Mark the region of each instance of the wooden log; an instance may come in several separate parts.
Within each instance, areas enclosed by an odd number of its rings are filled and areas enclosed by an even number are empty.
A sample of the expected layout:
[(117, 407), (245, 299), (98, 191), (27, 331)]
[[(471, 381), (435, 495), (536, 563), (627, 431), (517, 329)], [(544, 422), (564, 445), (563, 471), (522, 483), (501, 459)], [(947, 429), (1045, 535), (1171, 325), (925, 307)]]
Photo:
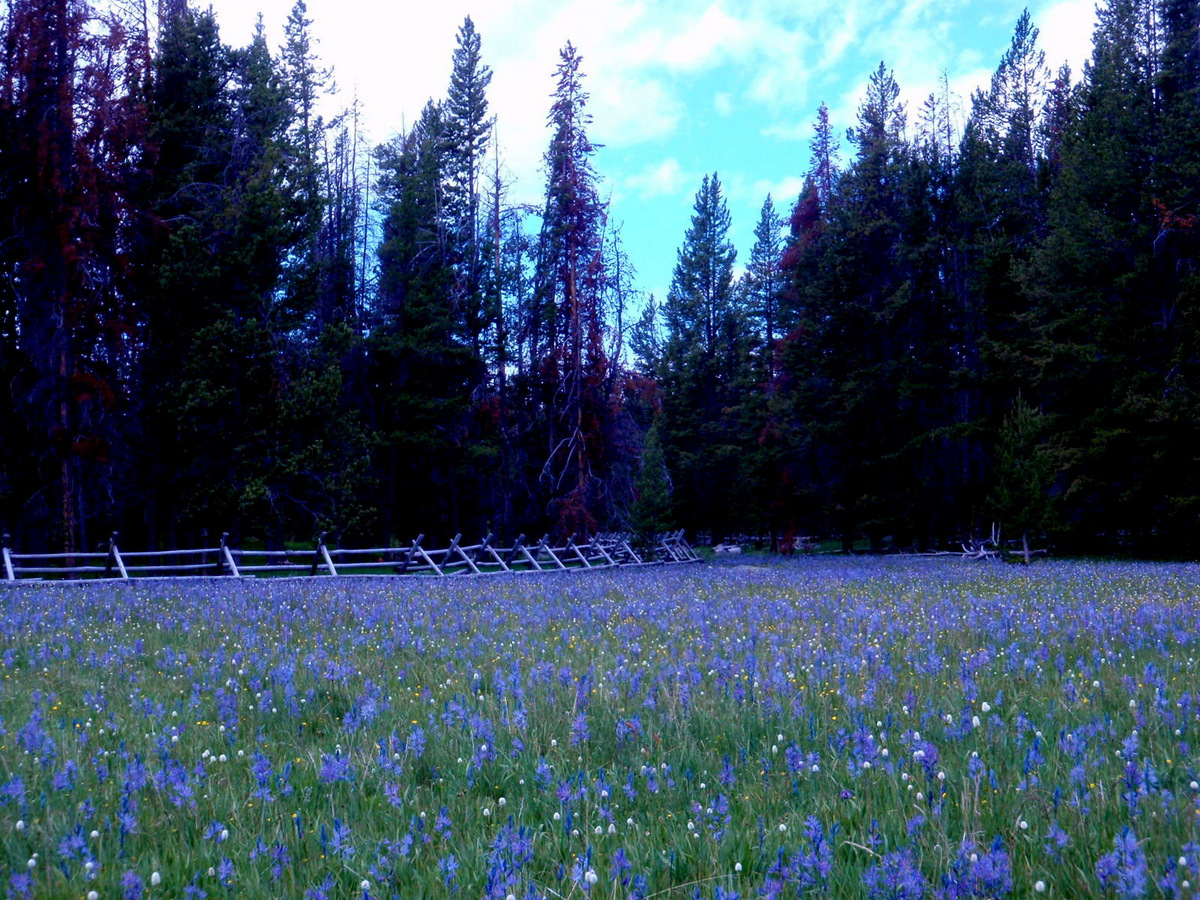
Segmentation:
[(674, 548), (673, 550), (671, 539), (672, 535), (670, 534), (659, 535), (658, 542), (658, 548), (665, 552), (668, 561), (675, 562), (681, 561)]
[(41, 560), (45, 561), (54, 560), (66, 560), (81, 559), (104, 560), (107, 554), (103, 552), (74, 552), (70, 553), (57, 553), (23, 554), (11, 553), (12, 559), (17, 560), (28, 560), (32, 561)]
[(48, 567), (37, 566), (27, 567), (21, 566), (19, 570), (21, 574), (54, 575), (54, 574), (75, 575), (94, 573), (100, 575), (104, 574), (104, 568), (100, 566)]
[(528, 571), (537, 572), (542, 572), (544, 569), (537, 557), (536, 553), (531, 553), (524, 543), (525, 536), (522, 534), (513, 548), (514, 552), (518, 552), (531, 567)]
[(472, 554), (473, 560), (477, 563), (479, 562), (481, 554), (486, 553), (489, 549), (490, 544), (494, 537), (493, 533), (490, 533), (481, 540), (480, 544), (476, 546)]

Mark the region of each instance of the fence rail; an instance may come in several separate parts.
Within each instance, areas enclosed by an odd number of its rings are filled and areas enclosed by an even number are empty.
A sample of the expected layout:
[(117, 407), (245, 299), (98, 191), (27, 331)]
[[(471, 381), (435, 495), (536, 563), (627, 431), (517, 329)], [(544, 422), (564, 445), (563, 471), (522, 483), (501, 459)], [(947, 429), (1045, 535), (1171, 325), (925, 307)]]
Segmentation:
[(650, 548), (638, 554), (628, 533), (602, 533), (580, 542), (573, 536), (557, 547), (546, 537), (531, 545), (522, 534), (509, 546), (497, 546), (493, 534), (472, 545), (464, 545), (459, 534), (443, 549), (424, 548), (424, 535), (419, 536), (407, 547), (371, 548), (328, 548), (323, 533), (309, 550), (248, 550), (229, 547), (227, 533), (216, 547), (154, 551), (120, 551), (117, 532), (113, 532), (106, 551), (61, 553), (20, 553), (11, 548), (8, 534), (0, 540), (1, 580), (8, 583), (43, 579), (46, 575), (61, 579), (91, 578), (125, 580), (148, 577), (314, 577), (320, 575), (475, 576), (700, 562), (681, 530), (656, 536)]

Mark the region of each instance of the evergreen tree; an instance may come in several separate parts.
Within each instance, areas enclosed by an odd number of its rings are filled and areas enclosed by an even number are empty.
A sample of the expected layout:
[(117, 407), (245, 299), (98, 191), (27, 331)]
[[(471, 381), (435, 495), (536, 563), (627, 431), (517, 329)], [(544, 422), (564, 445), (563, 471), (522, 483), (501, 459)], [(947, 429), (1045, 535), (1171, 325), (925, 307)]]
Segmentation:
[(913, 483), (907, 472), (897, 471), (898, 460), (894, 455), (903, 433), (898, 418), (902, 413), (900, 387), (909, 358), (905, 338), (909, 291), (897, 262), (905, 212), (904, 180), (909, 152), (903, 137), (905, 117), (895, 79), (882, 63), (870, 78), (866, 97), (858, 112), (858, 124), (848, 134), (857, 154), (852, 167), (844, 176), (831, 220), (820, 280), (807, 286), (818, 349), (814, 372), (830, 393), (814, 390), (810, 398), (818, 404), (815, 421), (828, 424), (822, 439), (829, 441), (828, 501), (848, 547), (859, 528), (867, 531), (875, 545), (895, 529), (896, 486)]
[(735, 490), (740, 456), (748, 439), (735, 412), (745, 391), (750, 389), (749, 327), (734, 290), (733, 269), (737, 251), (729, 239), (730, 217), (717, 173), (704, 177), (696, 197), (691, 222), (678, 253), (670, 290), (661, 310), (665, 334), (657, 375), (663, 391), (662, 444), (675, 487), (676, 520), (690, 529), (710, 529), (714, 541), (745, 520), (742, 495)]
[(1002, 528), (1014, 529), (1020, 533), (1024, 562), (1028, 563), (1031, 557), (1030, 536), (1048, 532), (1054, 525), (1055, 499), (1052, 494), (1058, 472), (1055, 450), (1047, 443), (1048, 425), (1041, 411), (1030, 407), (1019, 394), (1000, 430), (996, 446), (992, 487), (989, 497), (990, 505)]
[(164, 24), (149, 111), (155, 162), (147, 200), (153, 226), (142, 249), (145, 294), (150, 300), (150, 329), (140, 374), (147, 388), (147, 470), (159, 486), (148, 509), (150, 543), (195, 541), (200, 533), (248, 529), (278, 547), (288, 533), (307, 535), (318, 523), (328, 482), (350, 468), (337, 449), (317, 458), (310, 452), (303, 477), (294, 477), (294, 442), (329, 446), (329, 435), (290, 432), (283, 418), (295, 388), (308, 380), (299, 335), (312, 312), (313, 294), (295, 290), (295, 265), (308, 258), (313, 238), (312, 194), (292, 137), (296, 113), (278, 63), (270, 56), (261, 24), (249, 46), (233, 51), (221, 44), (214, 17), (184, 9)]
[(129, 438), (129, 355), (137, 323), (122, 258), (131, 234), (130, 184), (136, 180), (141, 124), (136, 117), (136, 99), (123, 94), (141, 80), (132, 44), (115, 22), (104, 23), (86, 0), (13, 1), (0, 25), (0, 160), (4, 173), (0, 204), (5, 214), (0, 233), (0, 368), (6, 377), (0, 416), (6, 425), (0, 469), (0, 500), (7, 521), (23, 514), (39, 546), (47, 538), (67, 553), (88, 547), (88, 522), (110, 523), (122, 510), (109, 497), (129, 472), (125, 455), (113, 455)]
[(630, 517), (633, 530), (641, 547), (648, 549), (653, 548), (655, 537), (671, 529), (673, 524), (671, 512), (671, 483), (661, 442), (659, 425), (656, 420), (647, 430), (634, 489), (634, 502)]
[(557, 529), (563, 533), (592, 534), (605, 516), (604, 503), (611, 463), (609, 443), (613, 421), (603, 302), (606, 275), (602, 240), (608, 212), (598, 195), (597, 180), (591, 161), (596, 149), (586, 134), (590, 122), (580, 56), (570, 42), (562, 49), (548, 122), (554, 133), (545, 156), (547, 184), (535, 279), (535, 300), (546, 332), (548, 353), (539, 377), (543, 385), (548, 445), (540, 479), (549, 491)]
[(454, 276), (443, 209), (445, 148), (442, 108), (430, 101), (412, 130), (378, 151), (379, 197), (387, 204), (379, 250), (379, 291), (372, 345), (374, 371), (371, 381), (379, 387), (379, 421), (384, 439), (385, 526), (390, 534), (409, 541), (420, 532), (448, 537), (466, 528), (461, 500), (463, 457), (472, 386), (480, 382), (479, 362), (462, 327), (452, 288)]
[(814, 135), (810, 142), (811, 156), (812, 161), (807, 176), (816, 188), (818, 201), (823, 209), (827, 210), (834, 196), (835, 188), (839, 174), (838, 142), (831, 127), (828, 106), (823, 102), (818, 106), (817, 118), (813, 126)]
[(453, 288), (474, 352), (482, 358), (484, 332), (493, 324), (481, 292), (483, 253), (483, 230), (480, 218), (482, 181), (493, 121), (488, 115), (486, 92), (493, 74), (482, 61), (480, 37), (468, 15), (458, 32), (450, 84), (443, 110), (443, 135), (445, 142), (445, 211), (455, 273)]
[(637, 321), (631, 328), (630, 337), (630, 348), (636, 360), (635, 367), (638, 372), (644, 375), (653, 376), (661, 363), (662, 339), (659, 328), (659, 309), (654, 296), (650, 294)]
[(331, 73), (321, 67), (315, 50), (305, 0), (295, 0), (284, 27), (284, 44), (279, 53), (278, 85), (288, 109), (288, 119), (285, 138), (290, 161), (290, 178), (295, 181), (291, 191), (296, 219), (294, 225), (300, 233), (299, 252), (289, 261), (286, 286), (295, 307), (315, 312), (318, 329), (345, 315), (345, 259), (336, 255), (340, 247), (322, 241), (322, 236), (329, 238), (325, 215), (327, 203), (323, 181), (323, 158), (329, 127), (317, 110), (318, 99), (331, 88)]
[(1163, 223), (1168, 229), (1189, 215), (1195, 215), (1200, 204), (1196, 199), (1194, 188), (1200, 180), (1200, 115), (1197, 110), (1200, 99), (1200, 7), (1192, 0), (1161, 0), (1162, 44), (1161, 63), (1156, 84), (1161, 112), (1161, 150), (1156, 156), (1155, 180), (1163, 206), (1176, 220)]
[[(193, 505), (191, 494), (204, 483), (198, 477), (184, 484), (192, 469), (189, 457), (199, 457), (207, 463), (206, 444), (189, 445), (182, 430), (189, 418), (183, 406), (192, 400), (183, 391), (184, 365), (191, 352), (195, 333), (212, 322), (217, 273), (207, 257), (219, 189), (231, 152), (232, 113), (225, 89), (231, 63), (212, 16), (196, 14), (185, 6), (161, 22), (148, 108), (151, 171), (141, 202), (147, 214), (138, 253), (138, 290), (144, 299), (148, 319), (145, 345), (141, 353), (139, 379), (144, 386), (143, 407), (147, 439), (141, 468), (160, 489), (149, 492), (146, 514), (147, 543), (176, 545), (179, 526), (194, 533), (206, 526), (186, 521), (184, 511)], [(217, 526), (223, 531), (230, 527), (231, 516)]]
[[(1195, 280), (1189, 277), (1187, 207), (1195, 208), (1194, 185), (1186, 189), (1158, 164), (1186, 125), (1169, 135), (1163, 131), (1166, 110), (1163, 75), (1173, 41), (1159, 28), (1157, 5), (1146, 0), (1115, 0), (1100, 7), (1093, 52), (1078, 93), (1078, 113), (1063, 138), (1061, 171), (1049, 200), (1047, 238), (1019, 274), (1033, 305), (1029, 315), (1033, 333), (1028, 350), (1037, 402), (1053, 417), (1057, 439), (1072, 450), (1064, 496), (1066, 540), (1090, 544), (1101, 534), (1112, 540), (1121, 534), (1121, 549), (1155, 552), (1195, 553), (1195, 544), (1179, 523), (1194, 519), (1199, 491), (1187, 447), (1197, 440), (1197, 373), (1191, 361), (1196, 343), (1195, 323), (1178, 312), (1196, 296)], [(1184, 118), (1196, 116), (1194, 104)]]
[(773, 377), (775, 345), (779, 323), (778, 305), (783, 286), (783, 278), (780, 267), (783, 254), (782, 223), (769, 194), (762, 207), (759, 220), (754, 231), (755, 242), (752, 248), (742, 286), (748, 315), (759, 325), (756, 353), (759, 359), (759, 379), (764, 385)]

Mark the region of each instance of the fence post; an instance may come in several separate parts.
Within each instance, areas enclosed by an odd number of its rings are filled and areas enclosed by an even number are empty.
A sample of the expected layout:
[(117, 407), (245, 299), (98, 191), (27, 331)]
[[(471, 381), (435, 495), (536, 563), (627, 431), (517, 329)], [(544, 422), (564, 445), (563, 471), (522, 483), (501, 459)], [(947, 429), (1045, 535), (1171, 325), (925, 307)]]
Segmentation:
[(488, 550), (490, 543), (494, 536), (490, 531), (485, 538), (483, 538), (480, 544), (472, 554), (473, 561), (478, 563), (481, 555), (484, 551)]
[(479, 562), (480, 556), (485, 550), (488, 553), (494, 562), (500, 566), (500, 571), (505, 572), (509, 571), (508, 567), (494, 547), (492, 547), (492, 542), (495, 537), (494, 533), (490, 533), (483, 541), (479, 549), (475, 554), (476, 562)]
[(516, 539), (513, 546), (502, 561), (507, 572), (515, 557), (522, 548), (522, 543), (526, 537), (522, 532)]
[(129, 580), (128, 574), (120, 555), (117, 545), (118, 532), (114, 531), (111, 536), (106, 561), (106, 566), (105, 573), (106, 577), (111, 576), (112, 571), (112, 567), (115, 562), (122, 580)]
[(599, 541), (599, 535), (591, 539), (589, 547), (603, 556), (609, 566), (613, 566), (617, 565), (615, 560), (604, 548)]
[(227, 542), (228, 537), (228, 533), (223, 533), (221, 543), (221, 548), (225, 563), (228, 566), (233, 577), (241, 577), (237, 567), (230, 549)]
[(481, 573), (476, 564), (476, 560), (471, 557), (474, 556), (477, 558), (477, 553), (469, 556), (460, 548), (458, 548), (458, 552), (474, 575), (482, 574)]
[(679, 555), (676, 551), (674, 544), (677, 536), (669, 532), (659, 535), (659, 545), (666, 553), (665, 563), (678, 563), (684, 561), (679, 559)]
[(336, 576), (338, 574), (332, 560), (325, 543), (325, 537), (328, 532), (322, 532), (319, 543), (319, 548), (325, 564), (330, 575)]
[[(444, 574), (443, 570), (436, 564), (431, 556), (423, 549), (419, 545), (420, 539), (413, 545), (422, 560), (423, 559), (430, 567), (436, 575), (441, 576)], [(421, 539), (424, 539), (422, 534)]]
[(8, 533), (0, 535), (0, 555), (2, 555), (4, 567), (4, 572), (6, 580), (12, 582), (16, 581), (10, 554), (9, 545), (11, 537)]
[[(460, 532), (452, 540), (450, 545), (444, 552), (441, 563), (441, 569), (444, 569), (454, 553), (458, 551), (458, 545), (462, 536)], [(443, 574), (440, 570), (438, 574)]]
[(616, 536), (618, 541), (617, 550), (625, 559), (632, 560), (631, 565), (642, 565), (643, 561), (634, 549), (630, 541), (630, 535), (627, 533), (620, 533)]
[(218, 577), (224, 575), (226, 545), (228, 537), (228, 532), (224, 532), (221, 536), (217, 554), (217, 560), (215, 566), (216, 570), (214, 574)]
[(399, 568), (397, 574), (403, 575), (419, 550), (424, 537), (421, 533), (414, 541), (405, 558)]
[(583, 568), (592, 568), (592, 565), (576, 544), (575, 541), (576, 534), (573, 533), (568, 539), (564, 551), (573, 551), (583, 564)]
[(320, 561), (325, 532), (321, 532), (317, 536), (313, 551), (313, 559), (309, 574), (310, 577), (316, 575)]
[(547, 534), (542, 538), (537, 550), (537, 555), (540, 557), (542, 551), (544, 550), (559, 569), (565, 569), (567, 568), (551, 547), (549, 545), (549, 535)]
[(686, 540), (684, 529), (680, 529), (675, 536), (675, 540), (685, 558), (685, 561), (692, 562), (701, 561), (699, 556)]

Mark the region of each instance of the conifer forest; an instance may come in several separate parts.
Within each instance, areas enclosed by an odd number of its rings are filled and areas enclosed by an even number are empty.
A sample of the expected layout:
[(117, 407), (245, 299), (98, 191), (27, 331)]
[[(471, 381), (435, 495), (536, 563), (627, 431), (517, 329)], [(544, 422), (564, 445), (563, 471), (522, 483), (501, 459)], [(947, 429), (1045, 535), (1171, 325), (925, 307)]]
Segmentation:
[(304, 0), (297, 1), (277, 47), (264, 36), (220, 34), (213, 14), (186, 0), (8, 0), (0, 6), (0, 528), (24, 549), (89, 550), (118, 529), (127, 547), (182, 548), (221, 533), (275, 547), (325, 531), (344, 546), (379, 546), (427, 535), (653, 533), (676, 527), (711, 540), (754, 534), (782, 546), (803, 535), (876, 550), (948, 547), (992, 529), (1064, 552), (1193, 558), (1200, 555), (1200, 10), (1198, 0), (1101, 0), (1091, 58), (1080, 72), (1047, 67), (1034, 20), (1022, 14), (991, 78), (956, 115), (946, 85), (917, 108), (900, 102), (903, 74), (880, 62), (851, 122), (836, 122), (822, 103), (794, 175), (807, 176), (799, 197), (765, 197), (751, 247), (735, 248), (719, 171), (698, 183), (666, 296), (646, 296), (605, 198), (604, 151), (591, 140), (586, 34), (558, 54), (554, 95), (527, 99), (547, 110), (541, 204), (516, 203), (497, 158), (486, 36), (463, 21), (446, 90), (385, 144), (368, 144), (354, 104), (328, 115), (332, 77), (318, 57)]

